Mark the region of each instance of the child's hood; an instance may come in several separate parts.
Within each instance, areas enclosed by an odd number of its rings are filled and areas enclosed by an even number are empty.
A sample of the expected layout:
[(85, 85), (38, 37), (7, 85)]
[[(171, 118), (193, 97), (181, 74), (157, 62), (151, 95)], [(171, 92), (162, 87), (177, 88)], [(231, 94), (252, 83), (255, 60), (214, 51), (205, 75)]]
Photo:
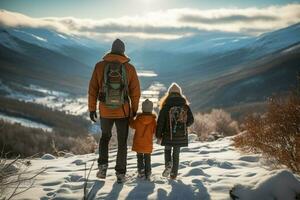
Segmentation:
[(151, 124), (151, 123), (155, 122), (156, 118), (157, 117), (153, 114), (140, 114), (138, 115), (136, 120), (141, 123), (145, 125)]

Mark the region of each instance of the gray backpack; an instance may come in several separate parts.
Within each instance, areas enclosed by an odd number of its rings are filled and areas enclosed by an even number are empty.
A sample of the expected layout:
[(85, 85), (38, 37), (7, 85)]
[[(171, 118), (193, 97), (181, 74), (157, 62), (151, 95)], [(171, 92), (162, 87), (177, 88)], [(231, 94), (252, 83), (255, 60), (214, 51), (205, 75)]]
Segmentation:
[(186, 106), (174, 106), (170, 108), (169, 113), (169, 121), (170, 135), (171, 139), (174, 137), (179, 137), (187, 135), (187, 110)]
[(124, 105), (125, 101), (128, 100), (128, 82), (126, 72), (125, 65), (121, 63), (107, 63), (104, 70), (103, 90), (104, 92), (104, 99), (103, 99), (106, 106), (113, 109), (119, 108)]

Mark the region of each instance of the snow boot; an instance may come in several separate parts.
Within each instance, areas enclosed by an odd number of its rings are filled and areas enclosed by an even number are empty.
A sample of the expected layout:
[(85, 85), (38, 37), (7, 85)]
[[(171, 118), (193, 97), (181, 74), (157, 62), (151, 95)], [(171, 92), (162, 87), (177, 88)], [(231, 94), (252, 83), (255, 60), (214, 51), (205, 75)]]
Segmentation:
[(172, 162), (168, 162), (165, 169), (162, 174), (163, 177), (168, 177), (170, 175), (172, 168)]
[(120, 184), (125, 182), (126, 180), (125, 174), (119, 174), (115, 175), (117, 176), (117, 183), (119, 183)]
[(178, 176), (173, 173), (170, 174), (170, 179), (175, 180), (176, 180), (177, 177)]
[(145, 171), (143, 168), (142, 170), (138, 170), (138, 178), (142, 178), (141, 179), (145, 177)]
[(107, 164), (102, 164), (104, 165), (100, 165), (98, 166), (99, 170), (97, 173), (97, 177), (101, 179), (105, 179), (106, 177), (107, 170), (108, 166)]
[(151, 181), (151, 171), (150, 173), (146, 173), (145, 176), (145, 180), (150, 181)]

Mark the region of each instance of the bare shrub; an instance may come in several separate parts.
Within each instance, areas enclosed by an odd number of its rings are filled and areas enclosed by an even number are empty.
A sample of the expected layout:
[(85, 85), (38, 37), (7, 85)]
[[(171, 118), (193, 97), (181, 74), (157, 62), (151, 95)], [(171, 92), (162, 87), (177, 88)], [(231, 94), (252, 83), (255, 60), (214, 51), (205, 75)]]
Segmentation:
[(207, 140), (211, 140), (212, 137), (216, 139), (216, 138), (221, 137), (230, 136), (238, 133), (239, 131), (238, 123), (232, 119), (230, 114), (221, 109), (214, 109), (209, 113), (205, 114), (199, 113), (196, 114), (194, 118), (195, 119), (194, 123), (190, 129), (192, 132), (196, 133), (201, 141)]
[(96, 148), (97, 148), (97, 143), (95, 139), (92, 135), (88, 135), (87, 137), (83, 138), (77, 138), (75, 139), (75, 143), (71, 149), (71, 153), (72, 152), (75, 154), (83, 154), (94, 153)]
[(292, 91), (286, 98), (277, 96), (269, 99), (267, 112), (263, 115), (249, 116), (245, 123), (245, 127), (246, 131), (234, 138), (234, 145), (239, 148), (245, 151), (256, 152), (261, 152), (268, 159), (273, 162), (276, 166), (281, 164), (285, 165), (294, 172), (299, 173), (300, 171), (300, 94)]
[(193, 132), (198, 135), (198, 138), (203, 141), (204, 140), (206, 140), (209, 136), (209, 134), (215, 130), (215, 125), (211, 120), (208, 114), (197, 113), (194, 117), (194, 122), (190, 129)]
[(84, 134), (80, 137), (64, 136), (59, 134), (46, 132), (41, 129), (31, 128), (22, 126), (19, 124), (11, 124), (4, 121), (0, 120), (0, 139), (0, 149), (4, 148), (4, 152), (10, 152), (9, 157), (15, 157), (19, 155), (22, 157), (27, 157), (36, 154), (42, 155), (46, 153), (53, 154), (57, 156), (63, 156), (67, 152), (71, 152), (77, 154), (82, 154), (89, 153), (93, 152), (94, 147), (96, 142), (93, 136)]
[(239, 130), (238, 125), (238, 123), (232, 119), (230, 114), (221, 109), (213, 109), (210, 115), (211, 120), (215, 125), (215, 131), (224, 136), (231, 136), (237, 134)]

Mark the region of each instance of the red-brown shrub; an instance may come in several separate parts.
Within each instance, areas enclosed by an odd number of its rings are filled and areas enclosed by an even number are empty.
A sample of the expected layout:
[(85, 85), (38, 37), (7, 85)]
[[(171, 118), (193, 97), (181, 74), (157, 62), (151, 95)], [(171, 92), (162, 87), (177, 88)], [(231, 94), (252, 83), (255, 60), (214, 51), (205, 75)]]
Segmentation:
[(268, 100), (268, 111), (263, 115), (249, 116), (245, 123), (245, 127), (246, 131), (234, 138), (234, 142), (235, 146), (240, 148), (245, 151), (256, 152), (260, 152), (264, 155), (276, 165), (282, 164), (285, 165), (293, 171), (299, 173), (300, 171), (300, 98), (299, 93), (293, 92), (285, 98), (281, 97), (274, 97)]

